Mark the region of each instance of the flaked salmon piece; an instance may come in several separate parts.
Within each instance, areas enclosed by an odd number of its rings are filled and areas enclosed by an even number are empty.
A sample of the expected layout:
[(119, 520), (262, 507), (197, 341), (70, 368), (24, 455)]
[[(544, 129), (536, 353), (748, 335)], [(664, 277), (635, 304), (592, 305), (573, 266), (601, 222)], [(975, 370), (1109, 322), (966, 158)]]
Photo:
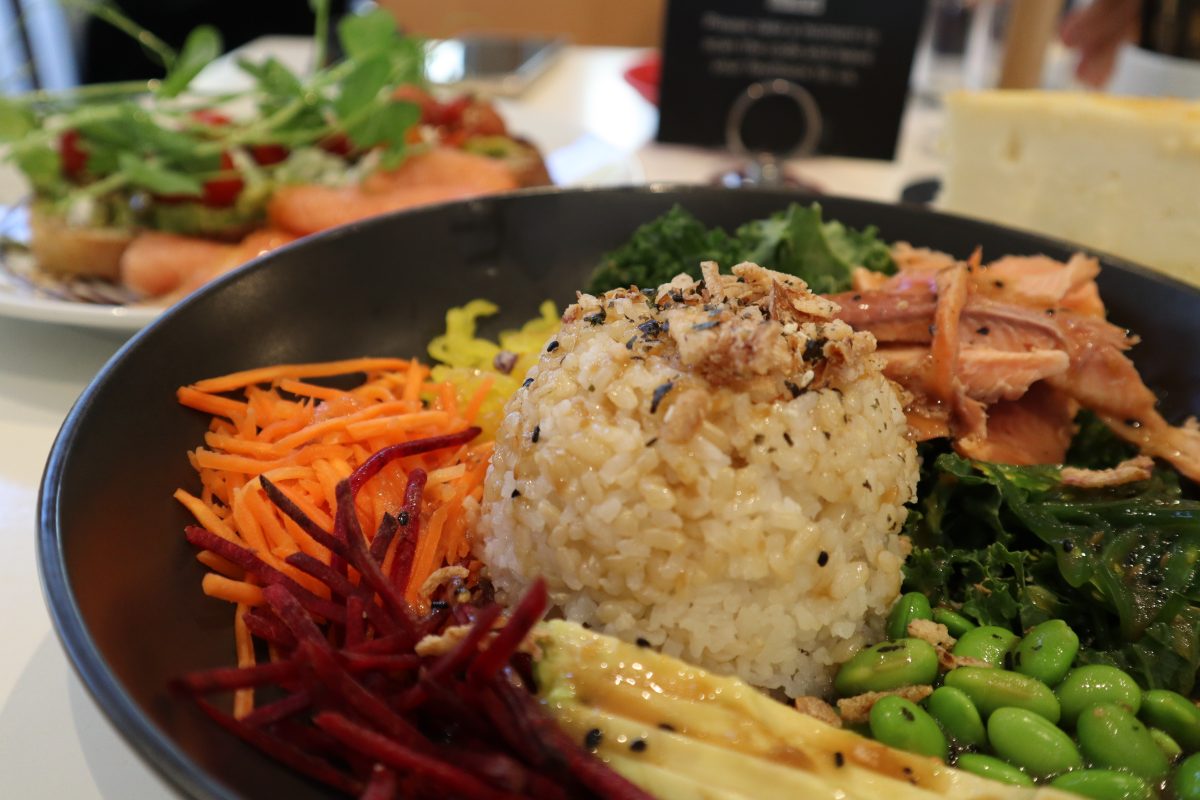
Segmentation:
[(990, 263), (980, 272), (975, 275), (976, 284), (981, 290), (1004, 295), (1015, 294), (1033, 304), (1054, 308), (1060, 306), (1065, 298), (1074, 291), (1091, 284), (1099, 273), (1099, 262), (1094, 258), (1077, 252), (1065, 264), (1043, 255), (1025, 256), (1006, 256)]
[(851, 285), (854, 292), (876, 291), (884, 288), (888, 282), (889, 276), (883, 273), (860, 266), (852, 268), (851, 277)]
[(1061, 472), (1062, 483), (1068, 486), (1082, 488), (1107, 488), (1147, 480), (1152, 476), (1154, 461), (1150, 456), (1140, 455), (1121, 462), (1113, 468), (1100, 470), (1064, 467)]
[[(1055, 318), (1041, 310), (972, 293), (966, 300), (960, 315), (961, 341), (964, 346), (984, 346), (995, 349), (1022, 351), (1065, 348), (1065, 337)], [(931, 293), (893, 293), (885, 291), (845, 292), (828, 297), (840, 306), (837, 316), (858, 330), (869, 330), (881, 343), (928, 343), (933, 340), (936, 297)]]
[[(958, 377), (968, 397), (990, 404), (1002, 400), (1015, 400), (1022, 396), (1034, 382), (1066, 372), (1071, 362), (1065, 351), (1049, 349), (1026, 351), (1011, 351), (975, 346), (961, 348), (958, 357)], [(876, 351), (884, 359), (884, 375), (904, 386), (924, 386), (931, 359), (929, 349), (920, 346), (900, 345), (883, 347)]]
[[(978, 441), (987, 436), (987, 418), (985, 405), (967, 395), (959, 375), (960, 321), (970, 288), (968, 266), (964, 264), (957, 264), (938, 273), (936, 278), (937, 302), (931, 334), (929, 378), (927, 383), (931, 396), (945, 405), (949, 410), (951, 433), (957, 441)], [(977, 263), (979, 255), (978, 249), (972, 260)]]
[(1070, 359), (1070, 369), (1064, 374), (1050, 378), (1051, 382), (1073, 397), (1084, 406), (1100, 414), (1117, 417), (1124, 420), (1138, 420), (1155, 411), (1156, 397), (1144, 384), (1136, 368), (1123, 352), (1135, 340), (1120, 329), (1102, 320), (1064, 313), (1059, 315), (1059, 324), (1067, 330), (1066, 351)]
[(1200, 482), (1200, 431), (1197, 427), (1195, 418), (1190, 418), (1181, 426), (1171, 426), (1155, 410), (1151, 409), (1138, 417), (1120, 417), (1099, 413), (1099, 417), (1117, 434), (1137, 447), (1145, 454), (1166, 460), (1192, 481)]
[(297, 235), (305, 235), (395, 211), (433, 203), (466, 198), (486, 194), (489, 190), (476, 186), (440, 185), (401, 187), (382, 192), (368, 193), (357, 187), (332, 187), (317, 185), (294, 185), (282, 187), (275, 192), (268, 204), (268, 217), (272, 225)]
[(194, 237), (155, 231), (148, 231), (137, 235), (123, 253), (120, 260), (120, 278), (122, 283), (145, 297), (155, 298), (175, 291), (194, 274), (228, 257), (234, 248), (232, 244)]
[(954, 442), (954, 449), (962, 456), (978, 460), (1020, 465), (1062, 463), (1074, 433), (1073, 419), (1079, 407), (1069, 396), (1044, 382), (1035, 383), (1019, 400), (1001, 401), (988, 407), (987, 434), (983, 439), (959, 439)]
[(1060, 308), (1078, 313), (1082, 315), (1104, 319), (1106, 315), (1106, 309), (1100, 296), (1098, 287), (1093, 280), (1076, 288), (1069, 292), (1059, 303)]
[(452, 186), (469, 188), (488, 193), (513, 190), (520, 186), (511, 169), (501, 160), (454, 148), (438, 147), (427, 151), (411, 155), (397, 168), (390, 170), (380, 170), (368, 176), (361, 185), (363, 191), (369, 193), (386, 193), (396, 189), (432, 186)]

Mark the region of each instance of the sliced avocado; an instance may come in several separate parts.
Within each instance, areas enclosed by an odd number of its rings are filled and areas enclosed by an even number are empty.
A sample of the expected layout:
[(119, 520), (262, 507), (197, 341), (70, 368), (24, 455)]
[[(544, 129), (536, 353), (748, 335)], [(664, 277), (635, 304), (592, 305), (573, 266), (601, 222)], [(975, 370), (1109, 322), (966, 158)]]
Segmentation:
[(1001, 784), (948, 767), (939, 760), (895, 750), (850, 731), (833, 727), (771, 698), (736, 678), (715, 675), (650, 649), (593, 632), (573, 623), (558, 620), (541, 624), (534, 635), (541, 654), (535, 667), (540, 697), (564, 729), (620, 773), (657, 797), (673, 800), (791, 797), (820, 798), (908, 798), (946, 796), (977, 799), (1069, 797), (1048, 788), (1033, 790)]

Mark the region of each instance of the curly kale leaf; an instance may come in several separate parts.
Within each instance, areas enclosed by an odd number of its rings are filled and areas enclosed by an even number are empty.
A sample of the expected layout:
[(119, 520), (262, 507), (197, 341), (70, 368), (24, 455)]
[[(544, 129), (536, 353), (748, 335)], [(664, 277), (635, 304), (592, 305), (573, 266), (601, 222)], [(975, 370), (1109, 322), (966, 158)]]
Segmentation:
[(1115, 488), (1083, 490), (1062, 486), (1056, 467), (1023, 467), (977, 462), (927, 450), (919, 504), (905, 527), (916, 546), (905, 568), (907, 587), (927, 594), (935, 604), (951, 605), (981, 624), (1001, 625), (1020, 632), (1045, 619), (1062, 618), (1076, 630), (1083, 643), (1080, 662), (1112, 663), (1130, 671), (1145, 685), (1191, 692), (1200, 660), (1200, 503), (1183, 499), (1175, 474), (1161, 469), (1146, 481)]
[(849, 289), (852, 269), (857, 266), (888, 273), (895, 270), (888, 245), (879, 239), (873, 226), (858, 232), (836, 221), (823, 221), (820, 205), (793, 205), (769, 217), (744, 224), (731, 236), (720, 228), (710, 229), (678, 205), (662, 216), (639, 227), (627, 243), (604, 257), (594, 272), (587, 291), (597, 294), (621, 286), (657, 287), (683, 272), (697, 278), (701, 261), (712, 260), (727, 268), (745, 260), (804, 279), (814, 291), (824, 293)]

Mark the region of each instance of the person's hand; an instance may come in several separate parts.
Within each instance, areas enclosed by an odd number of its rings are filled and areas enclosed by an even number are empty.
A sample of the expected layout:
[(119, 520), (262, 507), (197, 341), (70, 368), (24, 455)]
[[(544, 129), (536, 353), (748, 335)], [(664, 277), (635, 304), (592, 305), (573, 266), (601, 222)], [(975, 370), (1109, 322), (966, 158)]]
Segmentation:
[(1140, 13), (1142, 0), (1095, 0), (1090, 5), (1070, 13), (1064, 21), (1061, 30), (1061, 37), (1064, 44), (1079, 51), (1079, 60), (1076, 70), (1076, 77), (1081, 81), (1097, 88), (1105, 84), (1113, 71), (1118, 50), (1123, 43), (1137, 38), (1140, 24)]

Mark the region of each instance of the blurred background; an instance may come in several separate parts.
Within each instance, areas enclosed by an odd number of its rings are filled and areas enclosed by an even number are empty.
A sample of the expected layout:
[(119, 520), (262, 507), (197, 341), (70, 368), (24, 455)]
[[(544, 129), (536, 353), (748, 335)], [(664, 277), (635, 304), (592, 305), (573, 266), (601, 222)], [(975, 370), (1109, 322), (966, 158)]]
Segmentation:
[[(1008, 81), (1062, 87), (1075, 80), (1127, 93), (1196, 93), (1194, 80), (1174, 75), (1188, 66), (1179, 62), (1200, 58), (1200, 0), (930, 0), (913, 75), (914, 87), (928, 95), (959, 87), (986, 88), (1000, 84), (1005, 44), (1019, 62)], [(153, 76), (158, 69), (131, 37), (88, 14), (88, 3), (47, 0), (0, 0), (0, 90), (6, 93)], [(384, 0), (378, 4), (393, 13), (407, 32), (438, 40), (483, 32), (511, 36), (554, 36), (578, 45), (656, 47), (661, 42), (665, 0), (579, 0), (567, 4), (553, 0), (516, 0), (502, 4), (481, 0), (444, 0), (436, 3)], [(305, 0), (255, 0), (253, 14), (246, 14), (247, 3), (230, 0), (119, 0), (110, 4), (175, 47), (198, 23), (216, 24), (231, 49), (263, 35), (306, 35), (312, 28), (312, 14)], [(1086, 12), (1091, 5), (1098, 19), (1072, 49), (1059, 37), (1063, 20)], [(376, 4), (360, 0), (334, 0), (335, 14), (356, 13)], [(1086, 62), (1083, 75), (1075, 72), (1081, 59)], [(1007, 37), (1014, 22), (1021, 26)]]

